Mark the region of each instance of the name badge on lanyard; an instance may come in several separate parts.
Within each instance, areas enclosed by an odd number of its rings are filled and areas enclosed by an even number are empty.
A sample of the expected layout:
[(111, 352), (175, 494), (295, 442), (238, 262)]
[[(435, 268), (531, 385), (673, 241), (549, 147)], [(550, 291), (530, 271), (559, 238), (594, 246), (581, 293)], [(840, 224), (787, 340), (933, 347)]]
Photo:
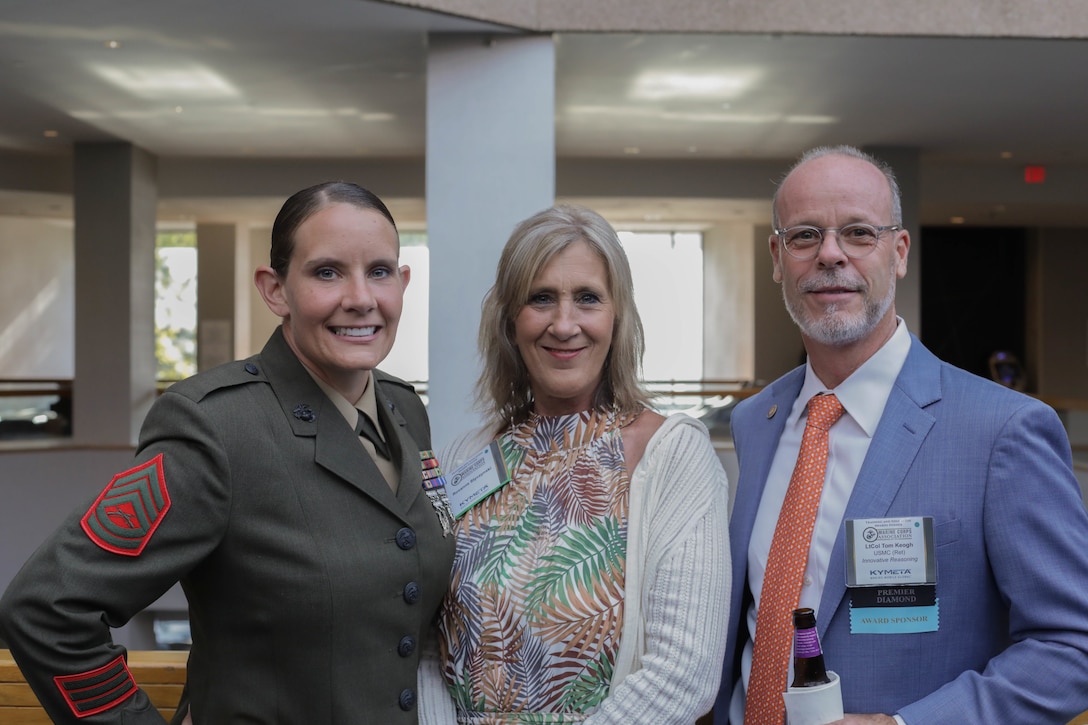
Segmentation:
[(936, 596), (936, 564), (932, 516), (846, 520), (847, 586), (849, 590), (851, 633), (856, 634), (895, 634), (937, 631), (939, 627), (939, 600)]
[(509, 482), (511, 477), (503, 457), (499, 442), (496, 440), (453, 471), (447, 480), (446, 491), (455, 518), (459, 518), (476, 504)]

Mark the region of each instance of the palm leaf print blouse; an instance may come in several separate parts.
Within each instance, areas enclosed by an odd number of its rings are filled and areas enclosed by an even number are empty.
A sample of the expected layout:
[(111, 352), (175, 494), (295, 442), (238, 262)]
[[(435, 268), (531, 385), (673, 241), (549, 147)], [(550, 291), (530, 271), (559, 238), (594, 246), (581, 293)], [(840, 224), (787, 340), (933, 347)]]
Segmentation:
[(629, 481), (624, 459), (621, 428), (635, 418), (598, 410), (563, 416), (533, 416), (499, 438), (512, 481), (476, 505), (458, 522), (456, 552), (449, 591), (439, 617), (445, 679), (458, 708), (458, 722), (470, 725), (496, 725), (500, 723), (577, 723), (606, 697), (622, 629)]

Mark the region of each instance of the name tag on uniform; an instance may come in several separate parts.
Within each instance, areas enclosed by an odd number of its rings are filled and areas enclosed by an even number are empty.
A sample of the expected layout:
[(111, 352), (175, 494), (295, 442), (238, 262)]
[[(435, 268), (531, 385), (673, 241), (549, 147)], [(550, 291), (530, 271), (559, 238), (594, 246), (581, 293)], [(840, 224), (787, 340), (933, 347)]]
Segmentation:
[(939, 600), (936, 596), (936, 564), (932, 517), (909, 517), (848, 520), (845, 525), (847, 565), (847, 585), (849, 589), (851, 632), (855, 634), (892, 634), (937, 631), (939, 627)]
[(498, 441), (493, 441), (485, 448), (453, 471), (448, 477), (446, 491), (454, 515), (458, 518), (480, 501), (509, 482), (510, 476)]

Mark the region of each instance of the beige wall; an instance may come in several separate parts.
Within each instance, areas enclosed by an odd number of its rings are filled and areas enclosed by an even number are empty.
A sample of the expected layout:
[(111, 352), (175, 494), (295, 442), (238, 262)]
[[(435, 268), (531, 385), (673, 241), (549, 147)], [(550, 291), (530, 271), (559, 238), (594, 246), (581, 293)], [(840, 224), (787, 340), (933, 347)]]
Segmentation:
[(752, 243), (753, 225), (741, 223), (720, 223), (704, 231), (703, 241), (704, 285), (703, 376), (708, 379), (751, 380), (754, 376), (754, 360), (755, 321), (751, 313), (754, 303), (754, 247)]
[(1034, 293), (1035, 309), (1028, 312), (1030, 333), (1037, 337), (1038, 351), (1035, 375), (1037, 389), (1041, 395), (1062, 398), (1088, 399), (1088, 285), (1085, 280), (1088, 269), (1088, 244), (1085, 240), (1087, 232), (1082, 229), (1042, 229), (1038, 234), (1037, 258), (1039, 287)]
[(236, 274), (235, 265), (239, 246), (239, 224), (205, 224), (197, 223), (196, 228), (198, 255), (198, 276), (199, 281), (197, 305), (198, 370), (206, 370), (235, 358), (235, 322), (236, 296), (235, 292)]
[(267, 306), (253, 282), (255, 267), (268, 264), (271, 235), (271, 227), (256, 227), (249, 230), (248, 247), (249, 255), (244, 266), (240, 261), (239, 265), (245, 276), (243, 287), (248, 300), (248, 314), (247, 318), (237, 317), (238, 328), (248, 330), (244, 346), (240, 345), (235, 354), (239, 359), (247, 357), (260, 351), (267, 340), (281, 321)]
[(0, 378), (67, 379), (74, 377), (74, 273), (73, 226), (70, 220), (58, 220), (0, 217)]

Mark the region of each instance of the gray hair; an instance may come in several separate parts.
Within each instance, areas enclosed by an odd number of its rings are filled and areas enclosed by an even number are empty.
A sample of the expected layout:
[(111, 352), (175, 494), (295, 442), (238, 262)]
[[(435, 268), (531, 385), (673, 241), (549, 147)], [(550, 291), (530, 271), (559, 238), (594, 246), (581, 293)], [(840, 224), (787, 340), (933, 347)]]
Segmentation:
[(850, 145), (839, 145), (837, 146), (822, 146), (811, 149), (802, 154), (798, 160), (791, 166), (781, 178), (772, 197), (772, 224), (775, 229), (779, 228), (780, 224), (777, 205), (778, 197), (782, 184), (794, 170), (809, 161), (826, 156), (838, 155), (854, 158), (870, 164), (882, 173), (887, 181), (891, 197), (891, 224), (902, 226), (902, 211), (901, 192), (893, 170), (887, 163)]

